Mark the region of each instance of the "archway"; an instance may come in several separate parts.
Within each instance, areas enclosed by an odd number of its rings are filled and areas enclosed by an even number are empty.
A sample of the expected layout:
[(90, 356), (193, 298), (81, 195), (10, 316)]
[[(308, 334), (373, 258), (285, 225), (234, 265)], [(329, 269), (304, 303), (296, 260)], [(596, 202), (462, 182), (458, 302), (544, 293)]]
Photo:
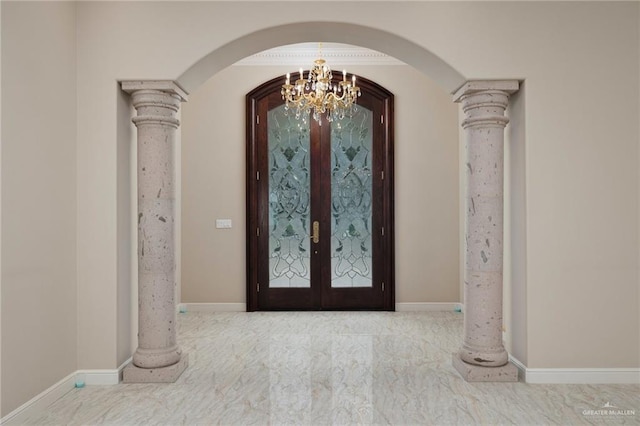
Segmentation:
[(328, 22), (302, 22), (263, 29), (249, 34), (224, 45), (208, 54), (190, 67), (176, 79), (176, 83), (188, 93), (193, 91), (218, 71), (248, 56), (273, 47), (297, 43), (318, 41), (344, 43), (369, 48), (393, 56), (427, 75), (448, 92), (453, 93), (465, 83), (466, 79), (463, 75), (437, 56), (416, 43), (391, 33), (374, 28), (352, 24)]
[[(171, 382), (176, 380), (187, 366), (187, 358), (176, 345), (174, 288), (175, 274), (173, 226), (173, 139), (179, 124), (175, 117), (181, 101), (186, 101), (187, 94), (220, 70), (249, 55), (279, 45), (319, 40), (352, 44), (370, 48), (396, 57), (430, 77), (446, 90), (454, 94), (454, 102), (462, 102), (465, 119), (462, 124), (467, 144), (467, 152), (465, 240), (465, 321), (464, 342), (459, 353), (454, 354), (454, 366), (469, 381), (517, 381), (517, 368), (508, 362), (508, 355), (502, 343), (503, 175), (503, 156), (504, 128), (509, 121), (504, 114), (508, 104), (509, 95), (518, 90), (518, 81), (466, 81), (462, 75), (427, 49), (399, 36), (373, 28), (341, 23), (305, 22), (262, 29), (235, 40), (215, 50), (194, 64), (175, 81), (123, 81), (122, 89), (133, 95), (133, 104), (137, 111), (134, 122), (138, 128), (138, 183), (139, 330), (140, 342), (132, 363), (124, 369), (125, 382)], [(153, 257), (145, 250), (153, 249)]]

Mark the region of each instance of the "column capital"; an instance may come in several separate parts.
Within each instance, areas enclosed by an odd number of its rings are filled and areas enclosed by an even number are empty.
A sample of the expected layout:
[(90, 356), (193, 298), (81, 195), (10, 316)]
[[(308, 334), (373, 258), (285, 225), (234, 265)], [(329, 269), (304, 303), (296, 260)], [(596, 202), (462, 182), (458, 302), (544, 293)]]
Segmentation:
[(180, 123), (176, 116), (182, 102), (186, 101), (188, 95), (177, 84), (172, 81), (164, 81), (150, 80), (146, 81), (135, 80), (131, 81), (123, 81), (121, 84), (123, 90), (131, 95), (133, 105), (137, 111), (137, 116), (132, 119), (133, 123), (138, 127), (141, 125), (150, 125), (171, 126), (175, 128), (179, 127)]
[(453, 100), (457, 103), (462, 101), (464, 97), (482, 92), (493, 91), (498, 91), (510, 95), (518, 91), (519, 89), (519, 80), (473, 80), (465, 83), (454, 93)]
[(122, 90), (130, 94), (140, 90), (155, 90), (177, 95), (180, 99), (181, 102), (186, 102), (188, 98), (188, 93), (175, 82), (170, 80), (127, 80), (121, 82)]

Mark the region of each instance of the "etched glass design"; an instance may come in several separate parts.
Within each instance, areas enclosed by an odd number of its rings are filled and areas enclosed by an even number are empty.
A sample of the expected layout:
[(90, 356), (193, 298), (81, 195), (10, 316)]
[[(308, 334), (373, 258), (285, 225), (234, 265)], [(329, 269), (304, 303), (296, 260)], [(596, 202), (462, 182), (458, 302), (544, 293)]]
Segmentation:
[(309, 124), (285, 115), (284, 104), (268, 112), (269, 187), (269, 288), (293, 287), (310, 287), (310, 179)]
[(360, 105), (352, 117), (346, 117), (342, 120), (332, 123), (331, 140), (332, 160), (331, 247), (332, 287), (372, 287), (372, 240), (371, 236), (372, 212), (372, 112)]

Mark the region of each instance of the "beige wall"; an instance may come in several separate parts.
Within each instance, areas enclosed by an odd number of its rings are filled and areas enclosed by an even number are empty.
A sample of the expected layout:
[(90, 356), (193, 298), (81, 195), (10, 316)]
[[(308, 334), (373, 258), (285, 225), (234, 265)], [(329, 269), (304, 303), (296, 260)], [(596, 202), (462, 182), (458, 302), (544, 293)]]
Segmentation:
[(135, 110), (131, 104), (129, 95), (121, 90), (118, 84), (114, 84), (113, 88), (117, 97), (118, 128), (117, 133), (117, 162), (118, 166), (117, 183), (117, 299), (117, 347), (116, 352), (117, 364), (121, 365), (130, 357), (137, 346), (137, 231), (135, 218), (137, 213), (137, 193), (136, 189), (137, 157), (136, 131), (131, 119), (135, 114)]
[[(638, 104), (634, 94), (638, 91), (638, 46), (635, 42), (638, 25), (636, 9), (638, 4), (595, 4), (583, 4), (571, 13), (571, 5), (559, 5), (558, 12), (547, 15), (555, 29), (538, 35), (539, 43), (555, 44), (554, 48), (540, 51), (538, 67), (552, 66), (545, 72), (532, 65), (526, 91), (526, 153), (527, 265), (528, 367), (536, 368), (638, 367), (640, 360), (640, 324), (638, 320), (638, 189)], [(554, 26), (561, 19), (570, 30), (562, 39)], [(519, 30), (530, 31), (529, 21)], [(593, 53), (597, 51), (598, 59), (594, 64)]]
[(504, 174), (504, 242), (503, 291), (503, 316), (505, 345), (510, 354), (527, 366), (528, 361), (527, 344), (528, 333), (527, 328), (527, 288), (526, 225), (527, 221), (526, 202), (526, 102), (527, 82), (521, 82), (519, 91), (510, 97), (510, 104), (507, 113), (510, 119), (510, 125), (505, 129)]
[[(2, 236), (2, 175), (1, 171), (2, 157), (2, 85), (2, 68), (1, 64), (2, 50), (2, 8), (0, 4), (0, 309), (2, 305), (2, 242), (1, 244)], [(0, 419), (3, 415), (2, 406), (3, 395), (2, 376), (2, 314), (0, 310)]]
[[(182, 302), (245, 302), (246, 281), (245, 256), (245, 95), (256, 86), (297, 67), (268, 67), (232, 66), (218, 73), (191, 95), (182, 112)], [(459, 302), (458, 249), (459, 241), (458, 218), (458, 126), (457, 109), (450, 96), (422, 74), (407, 66), (349, 66), (347, 70), (376, 81), (395, 94), (395, 131), (396, 295), (396, 302)], [(230, 230), (215, 229), (215, 218), (231, 218), (234, 227)]]
[[(121, 174), (130, 166), (120, 164), (119, 130), (129, 125), (127, 115), (119, 112), (118, 79), (174, 79), (210, 53), (257, 30), (304, 20), (296, 14), (284, 14), (269, 1), (257, 2), (79, 2), (73, 22), (73, 7), (58, 3), (2, 3), (2, 318), (2, 381), (8, 380), (5, 366), (44, 366), (41, 373), (21, 376), (11, 403), (3, 392), (3, 413), (75, 368), (115, 368), (129, 350), (131, 306), (121, 297), (136, 284), (123, 281), (134, 262), (118, 262), (127, 250), (118, 247), (118, 238), (128, 235)], [(510, 279), (513, 299), (517, 283), (527, 313), (512, 314), (508, 330), (526, 328), (526, 342), (518, 343), (530, 368), (638, 367), (640, 355), (639, 304), (639, 132), (639, 4), (635, 2), (370, 2), (343, 2), (337, 15), (334, 8), (316, 7), (316, 21), (343, 21), (380, 30), (374, 37), (358, 39), (358, 32), (325, 33), (335, 41), (358, 44), (392, 54), (399, 44), (389, 43), (384, 31), (410, 43), (411, 49), (394, 52), (399, 56), (426, 49), (469, 79), (517, 78), (526, 80), (526, 94), (520, 116), (526, 119), (524, 157), (523, 233), (510, 237), (526, 258), (510, 264), (519, 280)], [(55, 340), (38, 328), (45, 324), (65, 330)], [(36, 335), (9, 331), (7, 318)], [(77, 230), (77, 277), (74, 273), (73, 240)], [(261, 44), (270, 47), (276, 30), (264, 34)], [(77, 366), (72, 362), (75, 352), (75, 316), (77, 312)], [(220, 70), (232, 64), (229, 56), (220, 56)], [(245, 50), (234, 52), (240, 56), (252, 53), (250, 44)], [(34, 184), (29, 173), (36, 173), (40, 186)], [(50, 209), (39, 215), (43, 202)], [(77, 211), (77, 228), (71, 222)]]
[[(513, 78), (526, 79), (525, 216), (526, 280), (526, 326), (526, 358), (530, 367), (637, 367), (639, 355), (638, 304), (638, 105), (635, 95), (638, 91), (638, 3), (584, 2), (550, 3), (374, 2), (363, 8), (361, 3), (341, 3), (343, 14), (351, 22), (391, 32), (429, 50), (468, 78)], [(175, 78), (210, 52), (255, 30), (295, 22), (297, 16), (282, 14), (268, 2), (122, 3), (85, 3), (78, 5), (79, 137), (85, 148), (79, 148), (83, 180), (79, 187), (79, 244), (93, 249), (79, 253), (81, 363), (97, 368), (114, 368), (116, 361), (115, 351), (117, 302), (113, 284), (116, 274), (116, 148), (116, 99), (110, 88), (115, 78)], [(382, 36), (361, 42), (380, 51), (389, 47)], [(316, 20), (336, 20), (332, 9), (318, 8)], [(607, 336), (596, 348), (590, 343), (594, 334)], [(342, 34), (339, 41), (350, 42), (356, 35)], [(269, 32), (260, 43), (269, 44)]]
[(43, 4), (2, 2), (2, 165), (2, 277), (2, 351), (1, 380), (3, 389), (1, 413), (4, 415), (77, 369), (76, 224), (76, 96), (75, 4), (59, 2)]

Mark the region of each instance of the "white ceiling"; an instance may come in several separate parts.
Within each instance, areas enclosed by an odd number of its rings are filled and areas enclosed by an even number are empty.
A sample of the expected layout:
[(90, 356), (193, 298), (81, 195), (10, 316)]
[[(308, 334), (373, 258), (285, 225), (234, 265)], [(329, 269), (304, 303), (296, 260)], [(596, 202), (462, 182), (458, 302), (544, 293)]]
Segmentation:
[(318, 43), (301, 43), (278, 47), (260, 52), (256, 54), (238, 61), (235, 65), (247, 66), (284, 65), (293, 65), (299, 67), (308, 68), (314, 60), (321, 56), (328, 62), (332, 69), (337, 69), (344, 65), (404, 65), (404, 63), (395, 58), (379, 52), (358, 46), (336, 43), (322, 43), (321, 51)]

